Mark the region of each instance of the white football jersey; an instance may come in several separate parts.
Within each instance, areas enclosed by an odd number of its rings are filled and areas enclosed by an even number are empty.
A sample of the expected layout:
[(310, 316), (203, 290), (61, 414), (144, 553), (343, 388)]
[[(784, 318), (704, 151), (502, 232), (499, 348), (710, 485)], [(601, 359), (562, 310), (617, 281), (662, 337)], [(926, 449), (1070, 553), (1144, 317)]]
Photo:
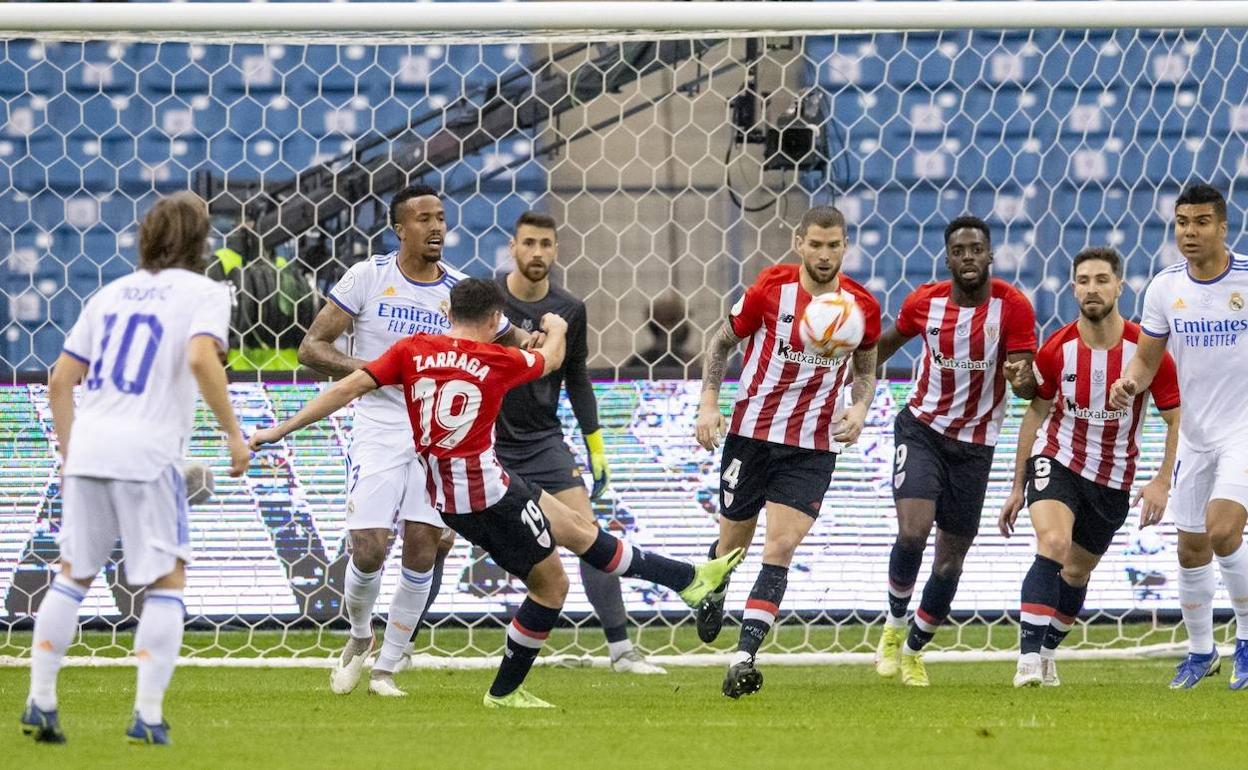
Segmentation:
[(187, 361), (188, 342), (194, 337), (207, 334), (225, 350), (232, 305), (228, 286), (183, 269), (166, 269), (156, 273), (140, 270), (106, 285), (89, 300), (65, 340), (63, 351), (88, 366), (73, 424), (64, 471), (67, 475), (150, 482), (182, 460), (193, 425), (197, 385)]
[(1183, 407), (1180, 432), (1186, 443), (1199, 450), (1212, 449), (1232, 442), (1248, 440), (1243, 427), (1243, 416), (1248, 413), (1248, 311), (1248, 258), (1232, 254), (1227, 270), (1221, 275), (1208, 281), (1197, 281), (1188, 274), (1186, 261), (1169, 267), (1154, 276), (1145, 293), (1141, 329), (1153, 337), (1166, 337), (1168, 349), (1175, 361)]
[[(377, 255), (354, 264), (329, 292), (329, 299), (353, 317), (353, 344), (348, 354), (369, 361), (376, 359), (398, 341), (414, 334), (444, 334), (451, 328), (447, 315), (451, 287), (468, 276), (444, 264), (442, 277), (438, 281), (423, 283), (409, 279), (398, 266), (397, 251), (383, 255)], [(366, 394), (355, 404), (354, 429), (370, 431), (370, 439), (393, 441), (396, 447), (414, 448), (408, 415), (400, 386), (386, 386)], [(497, 334), (503, 335), (511, 326), (504, 314)]]

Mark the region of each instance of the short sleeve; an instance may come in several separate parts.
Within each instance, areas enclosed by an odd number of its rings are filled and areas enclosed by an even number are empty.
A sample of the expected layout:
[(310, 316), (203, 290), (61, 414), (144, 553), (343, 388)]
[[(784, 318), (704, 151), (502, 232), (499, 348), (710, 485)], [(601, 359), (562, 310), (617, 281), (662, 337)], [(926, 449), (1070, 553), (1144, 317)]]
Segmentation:
[(1037, 383), (1036, 397), (1047, 401), (1052, 400), (1056, 397), (1060, 385), (1061, 369), (1061, 358), (1059, 354), (1061, 347), (1060, 332), (1047, 342), (1037, 353), (1033, 362), (1033, 369)]
[(1165, 281), (1161, 276), (1157, 276), (1150, 283), (1145, 291), (1143, 307), (1143, 313), (1140, 324), (1141, 330), (1152, 337), (1165, 338), (1169, 336), (1170, 321), (1165, 308), (1164, 285)]
[(379, 386), (395, 385), (403, 383), (403, 366), (405, 361), (410, 359), (410, 353), (408, 349), (408, 339), (404, 339), (395, 343), (377, 358), (364, 366), (364, 371), (372, 377)]
[(75, 359), (85, 364), (89, 364), (91, 356), (95, 349), (95, 341), (94, 326), (91, 320), (93, 316), (92, 309), (92, 303), (88, 302), (85, 306), (63, 342), (63, 352)]
[(368, 260), (364, 260), (353, 265), (329, 291), (328, 298), (351, 316), (357, 316), (367, 300), (367, 282), (365, 273), (369, 264)]
[(862, 350), (869, 350), (877, 344), (881, 333), (881, 311), (879, 303), (871, 293), (864, 288), (861, 288), (857, 291), (851, 291), (864, 317), (864, 333), (857, 349)]
[(731, 308), (729, 315), (729, 322), (736, 336), (743, 339), (752, 336), (763, 324), (766, 301), (765, 291), (757, 283), (750, 286)]
[(1153, 400), (1159, 410), (1164, 411), (1180, 407), (1180, 397), (1176, 366), (1171, 354), (1165, 352), (1150, 387)]
[(1037, 346), (1035, 311), (1030, 302), (1022, 292), (1015, 290), (1010, 293), (1006, 308), (1007, 314), (1004, 320), (1003, 338), (1006, 353), (1025, 352), (1034, 352)]
[(210, 291), (206, 291), (194, 311), (189, 326), (188, 339), (197, 336), (208, 336), (216, 340), (222, 351), (228, 348), (227, 342), (231, 311), (231, 300), (229, 286), (222, 284), (214, 284)]
[(508, 366), (505, 374), (507, 378), (507, 389), (538, 379), (543, 375), (545, 367), (544, 357), (540, 352), (522, 350), (515, 348), (504, 348), (504, 354), (508, 360)]
[(921, 334), (923, 330), (924, 315), (922, 307), (925, 293), (920, 289), (912, 292), (905, 298), (898, 314), (895, 325), (899, 333), (908, 338)]
[(500, 313), (500, 322), (495, 334), (494, 339), (498, 339), (508, 332), (513, 327), (506, 313)]

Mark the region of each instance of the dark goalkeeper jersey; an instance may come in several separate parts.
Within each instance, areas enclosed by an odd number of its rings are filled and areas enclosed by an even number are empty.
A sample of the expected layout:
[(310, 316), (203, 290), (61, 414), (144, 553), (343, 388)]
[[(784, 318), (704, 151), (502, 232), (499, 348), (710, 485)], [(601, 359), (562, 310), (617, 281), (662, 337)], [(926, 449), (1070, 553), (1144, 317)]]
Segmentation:
[(506, 299), (505, 313), (511, 322), (529, 333), (539, 330), (541, 317), (549, 312), (559, 315), (568, 322), (567, 347), (563, 366), (544, 377), (514, 388), (506, 394), (496, 428), (496, 436), (499, 452), (521, 451), (524, 444), (552, 436), (562, 436), (562, 427), (557, 414), (560, 392), (565, 382), (572, 408), (583, 434), (591, 433), (599, 429), (596, 401), (586, 367), (588, 353), (585, 304), (563, 289), (552, 284), (546, 296), (535, 302), (525, 302), (514, 297), (508, 289), (505, 275), (496, 279)]

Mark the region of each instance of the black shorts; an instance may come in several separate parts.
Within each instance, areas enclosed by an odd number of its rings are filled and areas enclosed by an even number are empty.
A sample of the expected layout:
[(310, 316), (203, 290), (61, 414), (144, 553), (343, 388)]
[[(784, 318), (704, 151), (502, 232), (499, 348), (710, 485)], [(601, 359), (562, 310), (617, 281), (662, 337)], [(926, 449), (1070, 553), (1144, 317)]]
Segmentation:
[(795, 508), (817, 519), (835, 467), (837, 454), (831, 452), (794, 447), (728, 433), (724, 442), (721, 463), (720, 514), (733, 521), (745, 521), (757, 516), (767, 501)]
[(1117, 531), (1122, 527), (1129, 515), (1130, 497), (1128, 490), (1113, 489), (1085, 478), (1050, 457), (1038, 455), (1028, 459), (1026, 496), (1028, 507), (1041, 500), (1054, 500), (1064, 504), (1075, 514), (1071, 541), (1094, 555), (1105, 555)]
[(541, 491), (525, 482), (522, 478), (512, 475), (507, 491), (498, 503), (480, 512), (464, 514), (441, 514), (445, 524), (473, 544), (485, 550), (496, 564), (520, 579), (526, 579), (533, 568), (555, 551), (555, 544), (549, 522), (540, 506)]
[(936, 507), (935, 523), (942, 530), (951, 534), (973, 538), (978, 531), (994, 455), (994, 447), (955, 440), (947, 437), (920, 421), (906, 406), (898, 413), (894, 425), (895, 454), (892, 480), (894, 500), (918, 499), (935, 501)]
[(529, 443), (519, 444), (496, 444), (496, 454), (501, 464), (510, 474), (522, 476), (529, 483), (549, 493), (554, 494), (575, 487), (584, 487), (581, 465), (577, 461), (561, 435), (551, 435)]

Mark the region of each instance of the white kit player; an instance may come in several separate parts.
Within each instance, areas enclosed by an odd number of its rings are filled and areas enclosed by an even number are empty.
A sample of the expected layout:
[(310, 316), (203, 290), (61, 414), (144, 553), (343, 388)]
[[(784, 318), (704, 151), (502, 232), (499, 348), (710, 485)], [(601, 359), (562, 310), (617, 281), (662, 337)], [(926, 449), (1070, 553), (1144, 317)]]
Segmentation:
[[(139, 270), (102, 288), (85, 304), (50, 375), (48, 393), (62, 464), (61, 566), (38, 610), (33, 634), (30, 695), (21, 722), (23, 731), (39, 742), (64, 743), (57, 710), (56, 677), (76, 631), (80, 604), (121, 536), (127, 579), (146, 588), (134, 643), (138, 670), (134, 717), (126, 734), (133, 743), (168, 744), (170, 731), (161, 711), (183, 636), (185, 568), (191, 557), (186, 491), (180, 468), (193, 423), (197, 387), (228, 438), (231, 477), (244, 474), (250, 456), (230, 403), (223, 364), (230, 312), (229, 289), (201, 275), (209, 224), (206, 203), (189, 192), (158, 200), (139, 228)], [(74, 387), (82, 383), (80, 403), (75, 408)]]
[[(444, 524), (427, 497), (424, 472), (417, 461), (402, 392), (395, 386), (370, 392), (356, 404), (348, 464), (346, 524), (350, 534), (351, 558), (346, 570), (343, 599), (352, 633), (331, 674), (331, 691), (342, 695), (350, 692), (357, 686), (367, 657), (373, 648), (372, 613), (381, 585), (382, 571), (396, 517), (402, 521), (402, 573), (390, 608), (383, 643), (370, 677), (369, 692), (398, 698), (406, 694), (392, 681), (423, 612), (436, 594), (446, 547), (439, 551)], [(401, 243), (397, 252), (375, 256), (353, 265), (329, 293), (329, 301), (315, 319), (299, 349), (300, 363), (340, 379), (351, 374), (401, 340), (416, 333), (441, 334), (449, 329), (446, 312), (450, 289), (466, 276), (441, 263), (446, 227), (444, 208), (437, 190), (416, 184), (397, 193), (390, 206), (391, 224)], [(515, 345), (529, 336), (502, 319), (496, 341)], [(334, 345), (347, 330), (353, 333), (353, 348), (348, 355)]]
[(1112, 401), (1120, 409), (1150, 385), (1168, 348), (1175, 361), (1184, 404), (1172, 490), (1167, 511), (1178, 529), (1179, 597), (1190, 649), (1171, 683), (1171, 688), (1189, 688), (1220, 670), (1220, 660), (1214, 643), (1212, 606), (1217, 584), (1212, 562), (1215, 554), (1238, 622), (1230, 689), (1248, 691), (1248, 548), (1242, 543), (1248, 504), (1248, 434), (1243, 427), (1248, 404), (1248, 259), (1231, 253), (1225, 243), (1228, 230), (1226, 201), (1215, 188), (1195, 183), (1184, 190), (1175, 203), (1175, 236), (1184, 261), (1157, 273), (1146, 290), (1141, 328), (1145, 332), (1124, 374), (1113, 386)]

